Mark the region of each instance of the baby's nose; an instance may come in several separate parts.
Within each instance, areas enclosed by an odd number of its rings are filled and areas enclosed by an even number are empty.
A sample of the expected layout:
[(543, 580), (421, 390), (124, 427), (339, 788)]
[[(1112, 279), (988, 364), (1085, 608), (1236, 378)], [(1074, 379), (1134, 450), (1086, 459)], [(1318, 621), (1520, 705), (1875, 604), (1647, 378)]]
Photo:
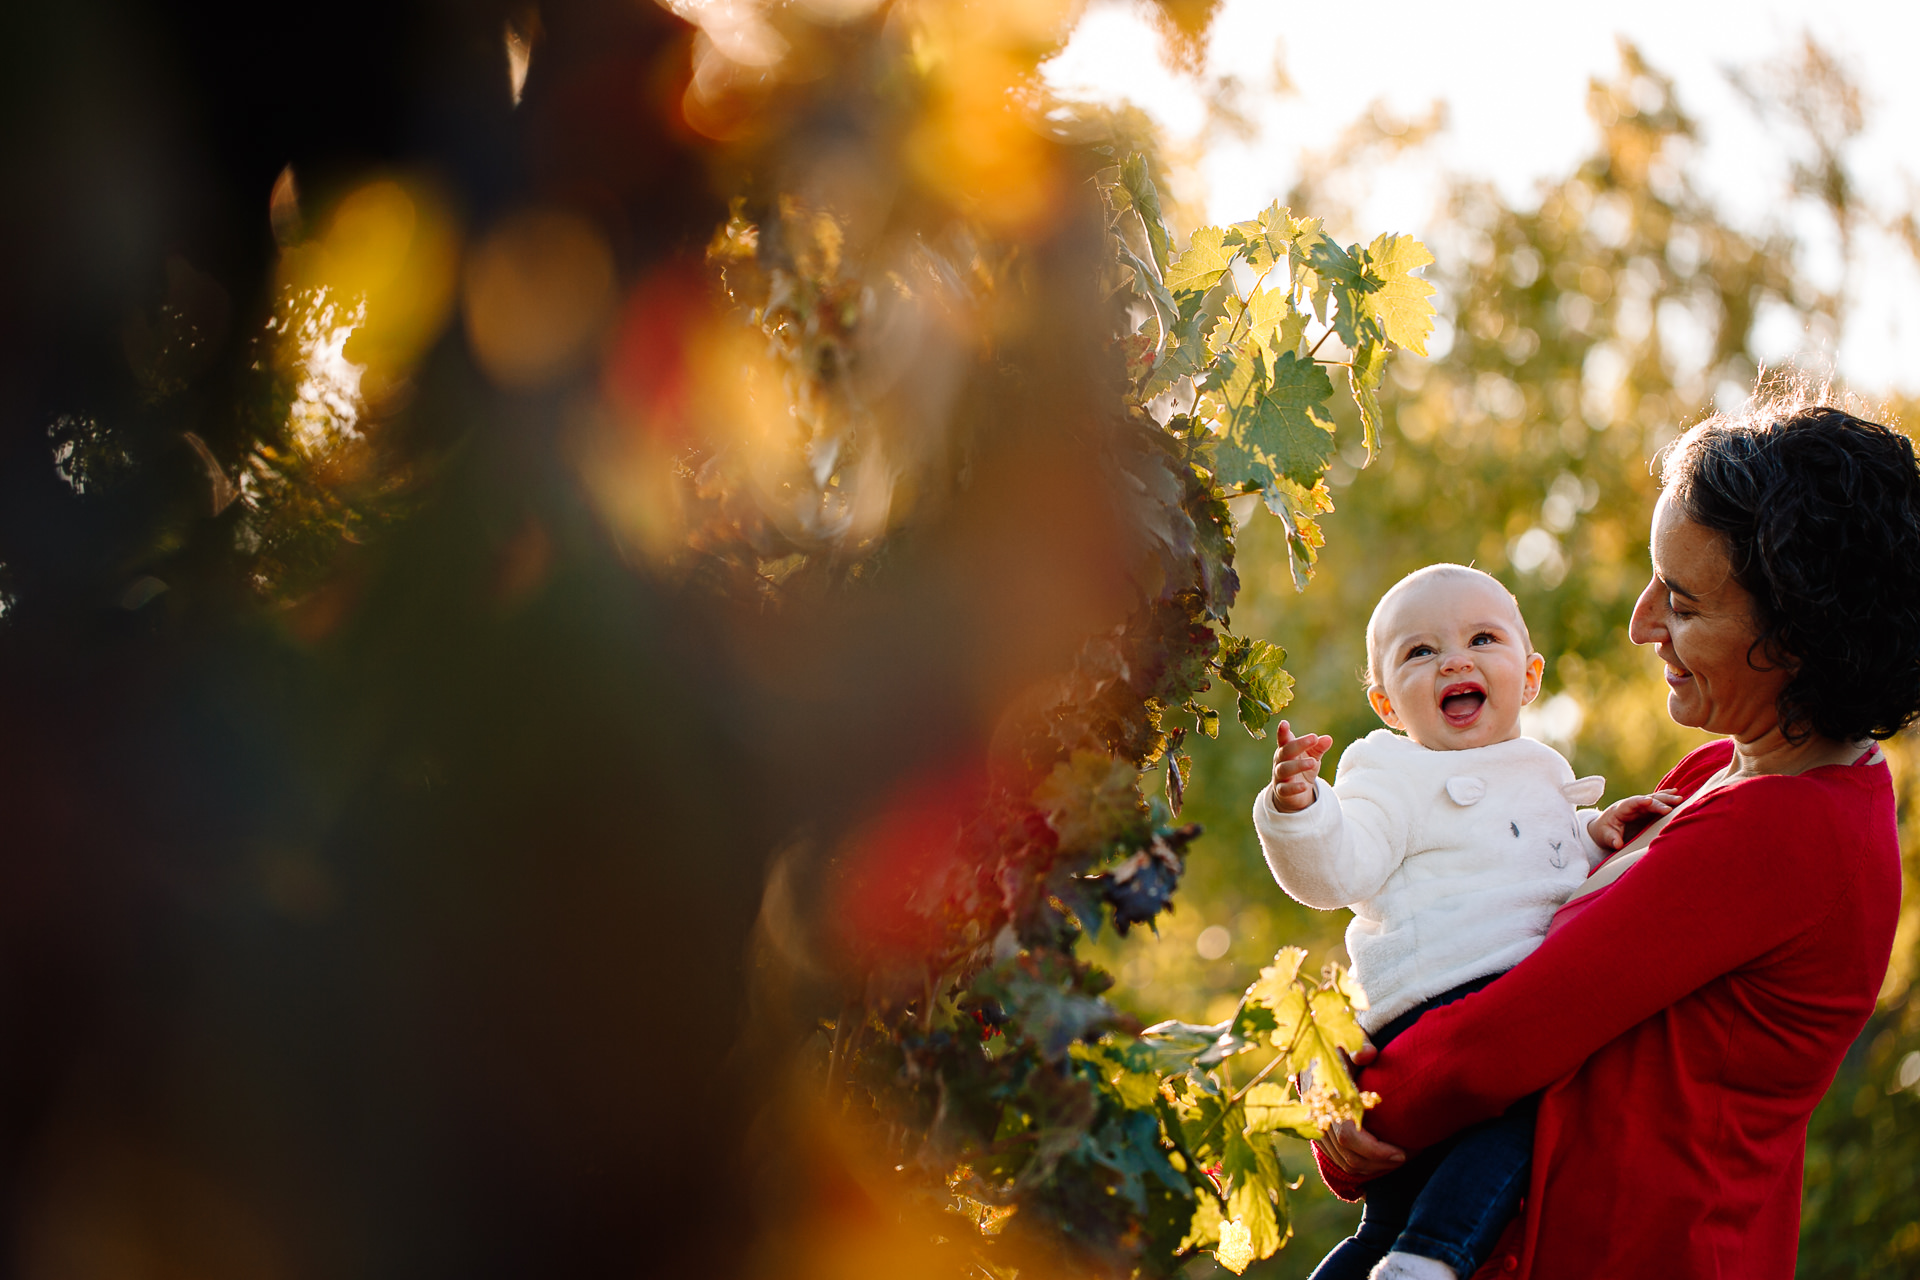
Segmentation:
[(1442, 670), (1446, 672), (1454, 672), (1471, 669), (1473, 665), (1471, 655), (1465, 651), (1453, 651), (1446, 654), (1443, 660)]

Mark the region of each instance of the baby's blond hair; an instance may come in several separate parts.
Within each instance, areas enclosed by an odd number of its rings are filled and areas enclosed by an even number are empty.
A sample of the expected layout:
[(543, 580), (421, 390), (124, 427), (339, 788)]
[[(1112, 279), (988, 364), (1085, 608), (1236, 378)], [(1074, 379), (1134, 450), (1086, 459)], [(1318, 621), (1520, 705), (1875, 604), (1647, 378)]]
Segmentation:
[(1397, 582), (1380, 598), (1369, 618), (1366, 630), (1367, 665), (1366, 682), (1371, 689), (1381, 687), (1379, 676), (1382, 668), (1378, 651), (1377, 625), (1388, 604), (1396, 595), (1412, 585), (1437, 577), (1456, 576), (1490, 583), (1501, 591), (1512, 605), (1520, 636), (1523, 650), (1530, 652), (1532, 648), (1529, 632), (1517, 599), (1497, 578), (1473, 567), (1450, 562), (1442, 562), (1425, 566), (1408, 574)]

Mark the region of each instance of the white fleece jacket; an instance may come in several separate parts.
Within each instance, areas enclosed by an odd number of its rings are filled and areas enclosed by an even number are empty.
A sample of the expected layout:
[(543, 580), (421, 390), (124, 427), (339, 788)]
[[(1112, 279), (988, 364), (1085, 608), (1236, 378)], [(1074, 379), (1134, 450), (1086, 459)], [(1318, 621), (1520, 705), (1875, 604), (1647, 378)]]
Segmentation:
[(1315, 803), (1298, 813), (1281, 813), (1273, 806), (1270, 786), (1260, 789), (1253, 818), (1268, 863), (1283, 889), (1303, 904), (1320, 909), (1353, 908), (1345, 940), (1354, 971), (1372, 1005), (1358, 1020), (1370, 1033), (1417, 1004), (1474, 978), (1507, 970), (1537, 947), (1556, 909), (1607, 854), (1586, 833), (1592, 811), (1575, 813), (1575, 805), (1597, 802), (1605, 784), (1599, 776), (1576, 780), (1566, 760), (1554, 749), (1525, 736), (1473, 750), (1434, 751), (1383, 728), (1348, 746), (1340, 759), (1335, 785), (1319, 779)]

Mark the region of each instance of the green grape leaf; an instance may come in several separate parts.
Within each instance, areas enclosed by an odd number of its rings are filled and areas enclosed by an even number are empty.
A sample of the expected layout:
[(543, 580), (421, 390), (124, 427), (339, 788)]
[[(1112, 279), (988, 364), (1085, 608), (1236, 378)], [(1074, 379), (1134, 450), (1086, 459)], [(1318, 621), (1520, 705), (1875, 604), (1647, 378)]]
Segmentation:
[(1287, 290), (1257, 288), (1244, 303), (1235, 295), (1229, 294), (1224, 307), (1222, 320), (1213, 326), (1207, 340), (1207, 350), (1215, 356), (1245, 339), (1257, 343), (1274, 356), (1297, 348), (1305, 329), (1307, 315), (1295, 308)]
[[(1307, 1010), (1306, 995), (1296, 979), (1307, 953), (1303, 947), (1281, 947), (1271, 964), (1262, 968), (1258, 977), (1245, 991), (1241, 1007), (1249, 1027), (1259, 1021), (1273, 1043), (1284, 1049), (1291, 1043)], [(1259, 1010), (1263, 1017), (1252, 1017), (1253, 1010)], [(1236, 1018), (1235, 1031), (1240, 1026)]]
[(1245, 343), (1220, 355), (1203, 385), (1207, 394), (1202, 406), (1224, 429), (1215, 454), (1215, 475), (1224, 488), (1263, 488), (1276, 477), (1283, 477), (1308, 488), (1320, 480), (1333, 453), (1333, 422), (1323, 405), (1332, 393), (1331, 383), (1322, 367), (1288, 352), (1274, 359), (1269, 376), (1259, 347)]
[(1264, 272), (1286, 256), (1297, 225), (1288, 210), (1275, 202), (1254, 219), (1233, 224), (1226, 233), (1226, 244), (1241, 249), (1243, 257), (1254, 270)]
[(1374, 286), (1366, 296), (1363, 305), (1379, 324), (1387, 340), (1419, 355), (1426, 355), (1425, 342), (1432, 329), (1434, 308), (1430, 298), (1436, 291), (1433, 284), (1410, 273), (1435, 261), (1430, 251), (1412, 236), (1381, 234), (1365, 252), (1365, 273)]
[(1263, 489), (1263, 499), (1268, 509), (1286, 525), (1290, 567), (1296, 590), (1303, 590), (1312, 575), (1318, 548), (1324, 544), (1324, 536), (1313, 516), (1333, 510), (1331, 496), (1323, 480), (1308, 488), (1282, 478)]
[(1361, 416), (1366, 460), (1370, 464), (1378, 451), (1382, 414), (1377, 394), (1385, 369), (1387, 354), (1385, 345), (1366, 339), (1354, 350), (1348, 370), (1350, 390)]
[(1269, 1038), (1278, 1025), (1273, 1009), (1244, 997), (1229, 1025), (1229, 1034), (1256, 1042)]
[(1171, 341), (1167, 343), (1161, 360), (1139, 392), (1141, 400), (1150, 400), (1172, 386), (1178, 379), (1195, 375), (1207, 368), (1210, 356), (1206, 335), (1217, 326), (1217, 321), (1237, 299), (1224, 281), (1202, 294), (1189, 292), (1183, 295), (1185, 303), (1176, 319)]
[(1310, 1140), (1322, 1136), (1311, 1120), (1309, 1107), (1293, 1095), (1291, 1089), (1275, 1083), (1260, 1083), (1251, 1087), (1242, 1099), (1247, 1119), (1246, 1131), (1250, 1134), (1284, 1132)]
[(1229, 1181), (1226, 1212), (1229, 1220), (1243, 1223), (1251, 1233), (1250, 1243), (1255, 1258), (1271, 1257), (1285, 1240), (1275, 1202), (1284, 1199), (1283, 1173), (1271, 1140), (1263, 1134), (1250, 1138), (1229, 1121), (1226, 1126), (1221, 1162), (1223, 1174)]
[(1280, 995), (1293, 988), (1307, 954), (1306, 949), (1298, 946), (1284, 946), (1277, 951), (1271, 964), (1262, 968), (1257, 979), (1246, 991), (1247, 998), (1271, 1005)]
[(1194, 1157), (1205, 1158), (1222, 1152), (1228, 1126), (1222, 1118), (1225, 1106), (1225, 1097), (1198, 1091), (1189, 1091), (1180, 1112), (1181, 1143)]
[(1231, 251), (1223, 247), (1223, 233), (1219, 227), (1203, 226), (1195, 230), (1190, 238), (1188, 247), (1164, 274), (1164, 282), (1169, 292), (1203, 291), (1211, 288), (1222, 280), (1231, 265)]
[(1349, 1054), (1357, 1052), (1367, 1042), (1364, 1033), (1359, 1026), (1345, 993), (1336, 988), (1323, 988), (1314, 991), (1310, 999), (1311, 1012), (1316, 1026), (1332, 1043)]
[(1219, 1244), (1221, 1228), (1227, 1223), (1218, 1200), (1214, 1195), (1202, 1193), (1196, 1197), (1196, 1207), (1186, 1233), (1177, 1246), (1176, 1252), (1182, 1253), (1192, 1250), (1209, 1248)]
[(1364, 1011), (1370, 1008), (1370, 1000), (1359, 982), (1350, 969), (1343, 968), (1335, 964), (1333, 968), (1332, 984), (1334, 989), (1344, 996), (1354, 1011)]
[(1180, 322), (1180, 309), (1162, 284), (1157, 274), (1124, 244), (1118, 244), (1118, 252), (1124, 264), (1130, 268), (1134, 276), (1133, 285), (1136, 291), (1152, 305), (1163, 332), (1171, 332), (1178, 329)]
[(1222, 641), (1219, 660), (1221, 677), (1239, 693), (1238, 718), (1254, 738), (1264, 738), (1266, 723), (1291, 700), (1294, 680), (1284, 669), (1285, 651), (1271, 642), (1229, 636)]
[(1073, 752), (1069, 760), (1059, 763), (1033, 794), (1065, 850), (1088, 850), (1100, 848), (1137, 833), (1147, 814), (1139, 794), (1137, 771), (1125, 760), (1083, 748)]
[(1289, 1069), (1296, 1074), (1311, 1069), (1316, 1083), (1324, 1083), (1348, 1103), (1356, 1102), (1359, 1094), (1338, 1052), (1355, 1053), (1365, 1042), (1365, 1037), (1355, 1020), (1344, 996), (1337, 990), (1321, 989), (1313, 992), (1309, 1002), (1310, 1016), (1302, 1028), (1289, 1056)]
[(1241, 320), (1245, 310), (1244, 304), (1236, 294), (1230, 294), (1223, 309), (1223, 316), (1212, 325), (1206, 337), (1206, 350), (1210, 356), (1216, 356), (1235, 345), (1239, 340), (1243, 331)]
[(1091, 1039), (1115, 1026), (1117, 1011), (1103, 999), (1063, 984), (1048, 973), (1032, 973), (1016, 964), (1003, 964), (977, 980), (974, 989), (999, 1001), (1009, 1015), (1008, 1032), (1031, 1044), (1047, 1062), (1057, 1062), (1064, 1059), (1076, 1041)]
[(1362, 266), (1352, 253), (1315, 227), (1296, 238), (1296, 247), (1313, 277), (1311, 284), (1313, 305), (1316, 316), (1323, 323), (1327, 322), (1326, 304), (1330, 298), (1337, 303), (1333, 321), (1335, 329), (1350, 347), (1357, 338), (1349, 338), (1360, 315), (1356, 298), (1370, 288)]
[[(1165, 1074), (1185, 1070), (1195, 1062), (1217, 1050), (1222, 1037), (1229, 1031), (1229, 1024), (1194, 1024), (1171, 1020), (1149, 1026), (1140, 1033), (1137, 1042), (1143, 1052), (1151, 1055), (1151, 1068)], [(1131, 1069), (1145, 1069), (1140, 1062), (1129, 1061)]]
[(1305, 331), (1307, 315), (1295, 308), (1288, 292), (1280, 289), (1260, 289), (1248, 301), (1249, 336), (1260, 343), (1275, 357), (1297, 350)]
[(1157, 1117), (1151, 1112), (1135, 1109), (1112, 1118), (1092, 1132), (1082, 1150), (1095, 1163), (1114, 1171), (1121, 1179), (1118, 1191), (1137, 1212), (1145, 1214), (1148, 1209), (1146, 1179), (1150, 1176), (1166, 1190), (1176, 1193), (1184, 1200), (1191, 1194), (1188, 1184), (1174, 1170), (1160, 1146)]
[(1134, 153), (1121, 166), (1120, 180), (1143, 224), (1152, 255), (1161, 272), (1165, 272), (1171, 260), (1171, 244), (1155, 186), (1148, 175), (1145, 157)]
[[(1128, 1055), (1109, 1046), (1077, 1044), (1071, 1048), (1071, 1056), (1087, 1063), (1095, 1069), (1103, 1085), (1128, 1109), (1137, 1111), (1152, 1106), (1158, 1097), (1162, 1076), (1153, 1066), (1152, 1056), (1139, 1054)], [(1149, 1068), (1145, 1070), (1136, 1069), (1135, 1060)]]
[(1294, 1043), (1307, 1016), (1309, 1006), (1306, 993), (1299, 987), (1290, 985), (1284, 993), (1266, 1005), (1275, 1024), (1270, 1033), (1270, 1041), (1275, 1047), (1286, 1050)]

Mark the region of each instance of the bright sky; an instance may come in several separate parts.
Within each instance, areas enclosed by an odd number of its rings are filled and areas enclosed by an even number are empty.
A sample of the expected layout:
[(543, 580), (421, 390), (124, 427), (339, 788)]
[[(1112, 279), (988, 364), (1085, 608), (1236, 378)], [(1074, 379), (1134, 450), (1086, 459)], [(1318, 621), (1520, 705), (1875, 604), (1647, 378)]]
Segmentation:
[[(1653, 67), (1673, 78), (1680, 103), (1700, 124), (1704, 140), (1692, 177), (1740, 225), (1756, 228), (1786, 220), (1810, 244), (1808, 266), (1828, 283), (1838, 278), (1838, 255), (1824, 226), (1786, 207), (1786, 150), (1769, 136), (1729, 83), (1725, 70), (1789, 54), (1807, 31), (1852, 69), (1867, 98), (1868, 126), (1851, 155), (1856, 181), (1870, 203), (1894, 212), (1920, 202), (1920, 82), (1911, 59), (1920, 42), (1920, 3), (1905, 0), (1613, 0), (1601, 6), (1534, 0), (1481, 0), (1469, 6), (1373, 0), (1362, 11), (1259, 0), (1224, 0), (1214, 25), (1205, 76), (1236, 76), (1247, 90), (1241, 105), (1258, 130), (1250, 142), (1207, 127), (1206, 96), (1199, 85), (1167, 69), (1151, 26), (1126, 0), (1101, 0), (1048, 70), (1050, 82), (1069, 97), (1134, 101), (1158, 120), (1176, 151), (1197, 142), (1206, 213), (1213, 222), (1244, 218), (1288, 190), (1304, 153), (1326, 150), (1377, 99), (1398, 115), (1420, 118), (1437, 98), (1447, 102), (1449, 126), (1427, 160), (1385, 169), (1357, 199), (1363, 230), (1423, 233), (1432, 220), (1439, 169), (1492, 178), (1513, 201), (1528, 201), (1538, 180), (1565, 174), (1596, 142), (1584, 108), (1588, 78), (1618, 71), (1617, 35), (1635, 42)], [(1920, 268), (1888, 238), (1866, 236), (1849, 284), (1854, 309), (1837, 351), (1812, 349), (1805, 335), (1775, 334), (1767, 358), (1795, 357), (1817, 371), (1834, 368), (1856, 392), (1920, 391)], [(1294, 91), (1275, 91), (1277, 63)]]

